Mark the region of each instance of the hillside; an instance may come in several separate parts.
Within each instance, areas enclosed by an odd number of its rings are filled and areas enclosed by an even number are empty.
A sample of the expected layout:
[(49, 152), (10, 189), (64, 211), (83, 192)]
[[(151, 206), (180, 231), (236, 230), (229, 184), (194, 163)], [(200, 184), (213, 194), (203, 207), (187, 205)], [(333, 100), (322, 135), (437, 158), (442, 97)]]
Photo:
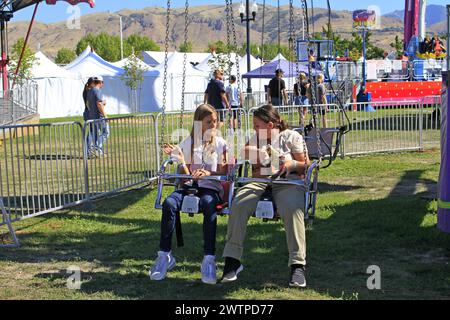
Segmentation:
[[(53, 58), (61, 47), (74, 48), (79, 40), (89, 32), (97, 33), (104, 32), (115, 35), (119, 35), (119, 21), (117, 13), (99, 13), (81, 16), (81, 29), (77, 30), (68, 29), (65, 22), (52, 24), (35, 23), (31, 34), (30, 41), (31, 48), (35, 51), (39, 47), (44, 53)], [(227, 41), (225, 6), (210, 5), (190, 7), (189, 41), (193, 42), (195, 51), (204, 51), (209, 43), (218, 40)], [(165, 32), (165, 8), (149, 7), (141, 10), (123, 10), (118, 13), (123, 16), (123, 29), (124, 37), (136, 33), (150, 37), (163, 48)], [(397, 35), (402, 36), (403, 24), (402, 19), (391, 17), (382, 17), (382, 30), (374, 31), (372, 38), (377, 45), (389, 51), (389, 45)], [(170, 49), (176, 49), (184, 40), (184, 9), (179, 8), (172, 11)], [(352, 30), (352, 13), (348, 11), (332, 11), (332, 22), (334, 31), (345, 37), (350, 37)], [(278, 39), (277, 14), (277, 7), (267, 6), (265, 16), (265, 29), (264, 42), (277, 43)], [(9, 44), (15, 43), (19, 37), (25, 37), (29, 23), (23, 22), (9, 24)], [(287, 5), (280, 8), (281, 25), (281, 42), (287, 44), (289, 28), (289, 9)], [(255, 43), (261, 43), (262, 21), (262, 10), (259, 10), (256, 23), (251, 23), (251, 41)], [(327, 10), (319, 8), (315, 9), (314, 28), (316, 32), (321, 31), (327, 22)], [(241, 23), (237, 13), (239, 5), (235, 5), (235, 22), (238, 44), (245, 43), (245, 24)], [(300, 9), (296, 8), (295, 29), (301, 34)]]

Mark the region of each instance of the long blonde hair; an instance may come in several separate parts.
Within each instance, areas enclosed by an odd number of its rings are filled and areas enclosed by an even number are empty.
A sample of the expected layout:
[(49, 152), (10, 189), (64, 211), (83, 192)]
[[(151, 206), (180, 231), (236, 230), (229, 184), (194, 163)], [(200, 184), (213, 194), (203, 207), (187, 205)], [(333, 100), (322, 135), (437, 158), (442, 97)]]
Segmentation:
[[(194, 141), (195, 133), (195, 122), (198, 121), (202, 122), (204, 118), (208, 116), (215, 115), (217, 119), (218, 115), (216, 109), (212, 106), (208, 104), (202, 104), (197, 107), (194, 113), (194, 120), (193, 118), (194, 123), (192, 127), (190, 135), (191, 143), (191, 163), (193, 163), (194, 151), (194, 146), (199, 143), (203, 143), (203, 141)], [(203, 157), (212, 156), (215, 152), (215, 134), (212, 134), (209, 140), (206, 144), (203, 150)], [(203, 134), (201, 131), (201, 135), (196, 135), (202, 138)]]

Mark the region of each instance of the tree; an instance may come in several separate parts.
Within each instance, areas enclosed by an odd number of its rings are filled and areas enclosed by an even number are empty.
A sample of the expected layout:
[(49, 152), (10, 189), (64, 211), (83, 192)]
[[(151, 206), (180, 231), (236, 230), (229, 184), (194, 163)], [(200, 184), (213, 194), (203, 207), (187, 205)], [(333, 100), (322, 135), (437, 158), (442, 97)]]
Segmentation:
[(75, 51), (64, 47), (57, 52), (57, 55), (55, 59), (55, 63), (58, 64), (68, 64), (72, 61), (77, 58)]
[(208, 62), (208, 64), (212, 71), (219, 69), (221, 69), (224, 73), (225, 77), (229, 76), (228, 71), (233, 67), (234, 63), (234, 62), (229, 60), (228, 55), (227, 53), (218, 53), (213, 56)]
[(128, 57), (129, 56), (130, 56), (135, 53), (133, 52), (150, 51), (158, 51), (162, 50), (160, 48), (154, 41), (147, 37), (136, 34), (132, 34), (125, 40), (124, 47), (124, 55)]
[[(121, 41), (119, 36), (110, 35), (104, 32), (96, 35), (90, 33), (83, 37), (78, 43), (76, 48), (76, 52), (78, 55), (89, 45), (99, 56), (108, 61), (117, 61), (121, 59)], [(160, 47), (156, 45), (156, 43), (147, 37), (136, 34), (133, 34), (124, 40), (123, 47), (124, 57), (130, 56), (134, 50), (138, 52), (143, 51), (160, 51)]]
[(130, 89), (130, 94), (129, 98), (130, 106), (131, 113), (138, 112), (139, 99), (138, 98), (138, 91), (144, 79), (144, 74), (147, 70), (147, 68), (143, 67), (141, 62), (133, 51), (132, 54), (128, 57), (127, 61), (124, 66), (125, 74), (121, 78)]
[(192, 42), (188, 41), (188, 42), (183, 43), (180, 45), (179, 50), (180, 52), (184, 52), (188, 53), (193, 51), (193, 46)]
[[(18, 73), (15, 79), (15, 84), (22, 85), (33, 77), (32, 73), (32, 69), (33, 65), (37, 63), (36, 58), (33, 51), (27, 46), (26, 46)], [(15, 74), (18, 64), (22, 50), (25, 44), (24, 38), (19, 38), (15, 44), (12, 47), (10, 58), (11, 60), (10, 65), (13, 72)]]
[(397, 34), (395, 37), (394, 43), (393, 41), (390, 45), (396, 52), (397, 59), (398, 57), (400, 60), (403, 54), (404, 41), (399, 39), (399, 37)]

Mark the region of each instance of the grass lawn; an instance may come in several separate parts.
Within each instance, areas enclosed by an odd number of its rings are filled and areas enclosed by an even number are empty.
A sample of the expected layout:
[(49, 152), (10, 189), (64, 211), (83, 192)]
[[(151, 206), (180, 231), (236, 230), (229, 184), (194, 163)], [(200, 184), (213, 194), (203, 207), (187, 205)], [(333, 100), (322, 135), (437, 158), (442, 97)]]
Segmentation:
[[(236, 283), (211, 286), (202, 284), (200, 280), (200, 265), (202, 258), (202, 218), (182, 216), (185, 248), (173, 248), (178, 266), (168, 274), (166, 281), (151, 282), (147, 273), (156, 256), (159, 237), (160, 211), (153, 209), (156, 191), (149, 188), (129, 192), (96, 202), (94, 211), (86, 212), (79, 208), (52, 213), (15, 224), (22, 246), (18, 249), (0, 249), (0, 299), (280, 299), (450, 299), (450, 235), (439, 232), (436, 227), (436, 200), (429, 200), (436, 195), (440, 158), (438, 149), (421, 153), (386, 154), (337, 160), (331, 168), (321, 171), (317, 217), (312, 230), (307, 231), (307, 272), (308, 290), (288, 289), (287, 252), (282, 222), (263, 223), (254, 218), (250, 220), (244, 258), (245, 269)], [(219, 217), (217, 237), (218, 276), (223, 268), (222, 252), (224, 245), (227, 217)], [(366, 283), (370, 275), (365, 272), (371, 264), (381, 268), (381, 290), (367, 290)], [(81, 267), (81, 290), (67, 289), (67, 268), (71, 266)]]

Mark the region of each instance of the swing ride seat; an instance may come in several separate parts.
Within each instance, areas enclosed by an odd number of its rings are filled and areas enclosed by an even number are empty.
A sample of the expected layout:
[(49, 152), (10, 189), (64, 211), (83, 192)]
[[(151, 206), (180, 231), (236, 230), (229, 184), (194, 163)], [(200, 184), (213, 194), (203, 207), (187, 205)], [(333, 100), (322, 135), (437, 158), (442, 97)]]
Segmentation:
[[(165, 160), (160, 169), (158, 177), (158, 188), (157, 195), (155, 203), (155, 209), (162, 209), (161, 199), (164, 186), (172, 186), (178, 188), (181, 181), (185, 180), (189, 180), (193, 178), (191, 175), (176, 173), (166, 173), (167, 168), (169, 165), (173, 165), (176, 161), (172, 158)], [(223, 201), (216, 206), (217, 211), (218, 215), (225, 215), (229, 214), (229, 205), (232, 201), (234, 188), (234, 178), (233, 178), (236, 174), (236, 166), (234, 166), (231, 171), (231, 177), (226, 175), (220, 176), (210, 176), (198, 178), (198, 180), (212, 180), (220, 182), (224, 190), (224, 194)], [(194, 214), (189, 214), (190, 217), (194, 216)], [(198, 211), (201, 213), (201, 210)]]
[[(318, 160), (320, 157), (320, 153), (322, 154), (322, 159), (330, 161), (334, 161), (337, 157), (339, 153), (343, 135), (345, 134), (346, 127), (332, 128), (320, 128), (320, 137), (321, 143), (320, 147), (321, 149), (319, 153), (319, 149), (318, 151), (317, 137), (316, 133), (317, 129), (313, 127), (306, 133), (305, 137), (305, 141), (307, 146), (308, 152), (310, 159)], [(295, 128), (294, 130), (302, 134), (305, 130), (302, 128)]]
[[(244, 177), (235, 177), (236, 187), (238, 188), (246, 184), (253, 183), (262, 183), (273, 186), (274, 185), (288, 185), (301, 187), (303, 189), (305, 198), (304, 214), (304, 218), (308, 223), (311, 226), (315, 217), (318, 187), (318, 177), (320, 166), (319, 161), (314, 160), (310, 165), (304, 180), (273, 179), (269, 178), (248, 178), (248, 169), (251, 163), (247, 160), (238, 164), (235, 172), (240, 174), (241, 176), (243, 172)], [(264, 223), (271, 220), (279, 220), (280, 218), (279, 214), (275, 211), (273, 219), (267, 218), (263, 218)]]

